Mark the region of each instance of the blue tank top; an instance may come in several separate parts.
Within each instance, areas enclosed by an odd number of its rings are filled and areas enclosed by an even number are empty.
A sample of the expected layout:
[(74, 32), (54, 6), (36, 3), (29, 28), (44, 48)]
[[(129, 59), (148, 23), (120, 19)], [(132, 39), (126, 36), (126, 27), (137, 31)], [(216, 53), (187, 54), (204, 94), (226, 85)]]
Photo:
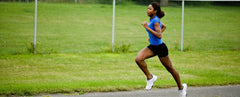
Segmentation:
[[(153, 45), (158, 45), (162, 44), (162, 40), (153, 35), (152, 33), (147, 30), (149, 36), (150, 44)], [(157, 16), (157, 14), (154, 18), (150, 19), (149, 23), (148, 24), (148, 25), (151, 29), (155, 31), (154, 23), (156, 23), (156, 22), (160, 24), (160, 28), (162, 28), (162, 25), (160, 20)]]

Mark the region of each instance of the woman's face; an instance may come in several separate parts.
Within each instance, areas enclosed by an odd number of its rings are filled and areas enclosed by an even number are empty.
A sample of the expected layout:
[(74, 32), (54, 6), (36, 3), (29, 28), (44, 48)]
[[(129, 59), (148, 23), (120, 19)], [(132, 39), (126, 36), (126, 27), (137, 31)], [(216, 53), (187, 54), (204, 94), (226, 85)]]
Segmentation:
[(147, 13), (147, 15), (150, 17), (154, 16), (157, 12), (157, 10), (154, 10), (154, 9), (151, 4), (148, 6)]

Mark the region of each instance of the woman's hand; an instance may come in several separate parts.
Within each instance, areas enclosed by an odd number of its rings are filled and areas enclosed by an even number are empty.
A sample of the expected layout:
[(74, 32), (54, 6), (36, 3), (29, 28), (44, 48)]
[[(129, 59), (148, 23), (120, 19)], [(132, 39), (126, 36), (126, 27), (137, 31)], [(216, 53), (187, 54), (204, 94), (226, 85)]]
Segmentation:
[(142, 23), (143, 27), (147, 29), (148, 27), (148, 25), (146, 21), (145, 21)]

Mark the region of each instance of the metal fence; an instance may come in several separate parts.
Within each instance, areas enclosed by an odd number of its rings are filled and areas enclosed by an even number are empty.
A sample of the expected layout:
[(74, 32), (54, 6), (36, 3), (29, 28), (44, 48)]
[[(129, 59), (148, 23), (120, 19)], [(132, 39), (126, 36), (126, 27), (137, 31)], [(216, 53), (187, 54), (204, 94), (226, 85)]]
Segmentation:
[[(78, 49), (81, 47), (71, 48), (66, 47), (60, 45), (65, 43), (66, 44), (73, 45), (73, 41), (64, 41), (53, 39), (50, 37), (40, 37), (45, 33), (57, 33), (61, 32), (65, 35), (70, 34), (65, 32), (64, 34), (65, 30), (76, 29), (70, 31), (74, 34), (85, 28), (78, 24), (86, 23), (84, 16), (92, 19), (101, 24), (101, 22), (108, 22), (107, 30), (100, 27), (98, 27), (102, 25), (91, 25), (96, 26), (97, 30), (94, 31), (101, 31), (106, 33), (111, 33), (112, 9), (112, 0), (37, 0), (40, 2), (39, 7), (39, 21), (38, 25), (39, 39), (41, 44), (39, 48), (44, 48), (45, 51), (53, 49), (57, 52), (94, 52), (100, 50), (97, 48), (105, 49), (105, 47), (101, 48), (102, 44), (107, 47), (111, 41), (111, 34), (108, 34), (108, 38), (106, 39), (106, 34), (99, 34), (100, 38), (95, 42), (85, 42), (91, 44), (88, 48), (84, 48)], [(222, 32), (216, 29), (223, 28), (221, 27), (217, 26), (224, 23), (212, 23), (204, 20), (213, 20), (220, 19), (224, 21), (227, 27), (230, 31), (227, 33), (232, 33), (233, 36), (239, 36), (239, 29), (231, 29), (231, 26), (239, 26), (239, 23), (235, 23), (227, 22), (228, 18), (224, 17), (221, 17), (221, 11), (217, 8), (221, 7), (210, 7), (214, 12), (209, 11), (207, 8), (201, 7), (193, 7), (193, 9), (189, 9), (185, 10), (185, 18), (184, 22), (186, 26), (184, 26), (184, 44), (184, 49), (194, 50), (211, 49), (239, 49), (240, 41), (234, 37), (233, 38), (229, 35)], [(178, 50), (180, 49), (181, 15), (181, 6), (172, 7), (166, 8), (166, 17), (164, 17), (163, 22), (167, 24), (168, 28), (167, 31), (172, 34), (163, 34), (169, 38), (164, 40), (168, 45), (169, 48)], [(132, 25), (137, 25), (141, 26), (140, 24), (144, 19), (147, 20), (146, 16), (140, 20), (136, 20), (123, 22), (127, 15), (121, 15), (126, 14), (128, 10), (120, 10), (126, 7), (121, 6), (117, 6), (119, 9), (116, 10), (116, 35), (116, 43), (121, 44), (122, 40), (126, 40), (125, 42), (139, 43), (139, 40), (135, 40), (136, 37), (130, 37), (126, 32), (132, 29)], [(73, 21), (69, 22), (68, 20), (69, 25), (65, 25), (59, 23), (65, 22), (67, 21), (61, 18), (66, 18), (71, 21), (70, 16), (62, 17), (61, 11), (69, 6), (74, 6), (82, 10), (80, 12), (74, 9), (70, 9), (75, 13), (79, 13), (74, 18), (79, 18), (76, 24), (72, 24)], [(0, 0), (0, 2), (24, 2), (16, 4), (24, 6), (22, 11), (30, 14), (32, 17), (21, 17), (24, 18), (28, 18), (32, 20), (34, 10), (33, 6), (34, 0)], [(92, 16), (93, 17), (88, 16), (88, 10), (84, 3), (97, 3), (106, 4), (102, 5), (95, 4), (99, 7), (97, 7), (93, 4), (92, 7), (96, 7), (98, 11), (107, 14), (110, 16), (101, 18)], [(160, 2), (160, 0), (115, 0), (118, 5), (130, 2), (138, 4), (143, 4), (147, 5), (150, 2), (155, 1)], [(134, 45), (136, 44), (130, 46), (132, 51), (137, 51), (147, 44)], [(199, 18), (194, 18), (198, 16), (197, 11), (209, 12), (209, 14)], [(132, 18), (137, 17), (141, 17), (138, 12), (132, 11), (127, 14), (131, 14)], [(8, 50), (15, 52), (21, 52), (20, 50), (14, 48), (20, 47), (24, 49), (26, 45), (22, 45)], [(31, 28), (34, 23), (30, 22), (28, 24), (23, 24), (26, 22), (19, 20), (19, 25), (30, 25)], [(202, 28), (195, 22), (200, 20), (205, 21)], [(221, 38), (213, 38), (217, 35), (221, 35), (223, 34), (229, 39)], [(9, 20), (8, 23), (2, 23), (2, 25), (12, 24), (12, 25), (16, 24), (14, 22)], [(228, 7), (229, 14), (235, 13), (231, 9), (232, 7)], [(67, 28), (60, 32), (57, 28), (61, 27)], [(78, 3), (76, 4), (54, 4), (52, 3)], [(57, 7), (50, 9), (45, 8), (46, 6), (49, 7), (49, 5)], [(42, 20), (43, 21), (51, 21), (50, 24), (43, 24)], [(51, 39), (56, 44), (50, 43), (52, 42), (48, 43), (47, 39)], [(84, 42), (75, 42), (75, 44), (85, 45)], [(181, 5), (182, 2), (176, 1), (176, 5)], [(84, 33), (82, 37), (83, 38), (89, 39)], [(213, 35), (211, 35), (207, 32), (217, 32)], [(145, 10), (144, 8), (141, 14), (145, 15)], [(208, 31), (205, 29), (201, 29), (207, 25)], [(189, 29), (188, 26), (195, 27), (195, 29)], [(12, 46), (5, 43), (6, 47), (11, 47)], [(186, 6), (192, 3), (190, 2), (186, 2)], [(230, 17), (236, 17), (236, 20), (240, 20), (235, 16), (231, 15)], [(27, 33), (33, 33), (33, 30), (26, 32)], [(142, 26), (136, 29), (140, 29), (142, 32)], [(131, 32), (133, 33), (139, 33), (139, 31)], [(22, 4), (28, 2), (31, 4)], [(137, 5), (138, 9), (143, 7), (138, 6)], [(206, 37), (198, 37), (204, 35)], [(194, 2), (193, 5), (194, 5), (198, 2)], [(55, 29), (50, 27), (55, 26)], [(59, 47), (56, 46), (59, 42), (59, 46)], [(65, 7), (58, 7), (63, 5)], [(85, 12), (87, 14), (80, 14)], [(128, 24), (130, 26), (123, 26)], [(53, 44), (55, 47), (51, 48)], [(237, 4), (240, 2), (234, 2)], [(127, 4), (127, 9), (129, 6)], [(53, 9), (55, 11), (50, 11)], [(137, 13), (139, 15), (134, 15)], [(99, 22), (96, 20), (101, 20)], [(70, 25), (74, 27), (69, 27)], [(31, 41), (33, 39), (28, 39)], [(72, 36), (76, 38), (78, 37)], [(53, 4), (46, 4), (51, 3)], [(204, 31), (206, 32), (199, 32)], [(198, 44), (200, 45), (193, 45)], [(90, 49), (95, 48), (92, 50)], [(198, 31), (198, 33), (195, 32)]]
[[(40, 2), (56, 3), (81, 3), (79, 4), (94, 3), (108, 4), (112, 4), (113, 2), (113, 0), (37, 0)], [(134, 2), (138, 4), (149, 4), (149, 3), (154, 1), (157, 2), (164, 1), (168, 1), (166, 0), (116, 0), (116, 4), (119, 4), (125, 2)], [(0, 0), (0, 2), (34, 2), (34, 0)]]

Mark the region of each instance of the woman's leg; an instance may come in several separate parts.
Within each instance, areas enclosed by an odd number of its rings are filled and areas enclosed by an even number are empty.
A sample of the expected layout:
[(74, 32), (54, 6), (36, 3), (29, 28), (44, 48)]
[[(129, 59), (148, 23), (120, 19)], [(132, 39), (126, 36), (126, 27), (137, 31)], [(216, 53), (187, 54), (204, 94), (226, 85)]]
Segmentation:
[(167, 70), (171, 73), (175, 80), (178, 86), (179, 90), (182, 90), (183, 88), (182, 84), (181, 83), (180, 77), (178, 71), (173, 67), (170, 59), (168, 55), (164, 57), (159, 57), (159, 58), (161, 62)]
[(137, 64), (139, 67), (140, 69), (141, 67), (141, 69), (144, 73), (146, 75), (147, 79), (152, 79), (152, 76), (150, 72), (148, 71), (146, 62), (144, 60), (149, 58), (155, 56), (155, 55), (150, 49), (146, 47), (147, 48), (142, 49), (138, 54), (135, 60)]

